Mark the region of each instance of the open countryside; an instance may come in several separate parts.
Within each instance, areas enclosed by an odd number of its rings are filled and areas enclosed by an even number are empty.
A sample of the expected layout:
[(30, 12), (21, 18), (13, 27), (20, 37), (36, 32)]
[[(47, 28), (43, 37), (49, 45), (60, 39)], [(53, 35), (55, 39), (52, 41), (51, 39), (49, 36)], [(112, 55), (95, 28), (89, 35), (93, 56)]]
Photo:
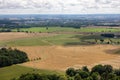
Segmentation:
[[(0, 27), (0, 75), (0, 79), (5, 80), (28, 80), (38, 78), (38, 80), (102, 80), (102, 78), (104, 78), (103, 80), (108, 80), (108, 77), (104, 77), (105, 75), (109, 76), (109, 79), (111, 80), (111, 75), (113, 80), (119, 80), (120, 78), (120, 69), (119, 71), (120, 65), (120, 29), (119, 20), (118, 18), (116, 22), (116, 19), (114, 18), (109, 20), (114, 22), (113, 24), (108, 24), (107, 22), (108, 18), (106, 19), (104, 23), (101, 19), (99, 23), (99, 17), (97, 23), (93, 21), (92, 20), (92, 24), (90, 19), (89, 25), (85, 23), (84, 22), (85, 25), (77, 23), (76, 22), (76, 21), (69, 19), (65, 18), (65, 23), (63, 24), (61, 23), (63, 19), (60, 18), (60, 22), (54, 23), (50, 21), (52, 21), (52, 19), (47, 18), (49, 19), (51, 24), (48, 24), (45, 19), (43, 24), (39, 23), (40, 24), (36, 23), (29, 24), (25, 22), (30, 21), (30, 20), (23, 19), (23, 22), (22, 22), (18, 20), (19, 24), (13, 24), (15, 25), (11, 24), (17, 21), (15, 20), (10, 20), (10, 22), (5, 25), (3, 23)], [(53, 21), (56, 19), (56, 15), (53, 19)], [(57, 24), (62, 24), (58, 26), (57, 25)], [(75, 24), (77, 25), (73, 25), (73, 23)]]

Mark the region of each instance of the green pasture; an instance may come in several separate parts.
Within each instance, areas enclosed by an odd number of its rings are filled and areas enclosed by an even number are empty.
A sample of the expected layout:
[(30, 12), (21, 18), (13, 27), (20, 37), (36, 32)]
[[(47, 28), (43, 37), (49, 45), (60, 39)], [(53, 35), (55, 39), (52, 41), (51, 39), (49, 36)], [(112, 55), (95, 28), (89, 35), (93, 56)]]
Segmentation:
[(33, 73), (46, 74), (63, 74), (63, 72), (59, 71), (61, 72), (47, 70), (35, 69), (31, 68), (18, 65), (12, 65), (14, 66), (3, 67), (5, 68), (0, 68), (0, 80), (11, 80), (12, 78), (16, 78), (20, 76), (22, 74), (29, 73)]
[(89, 35), (73, 34), (57, 34), (59, 35), (44, 37), (36, 36), (29, 38), (16, 39), (14, 40), (2, 41), (0, 42), (0, 46), (4, 46), (5, 45), (10, 47), (13, 46), (37, 46), (52, 45), (65, 45), (63, 46), (72, 45), (89, 45), (97, 43), (97, 44), (101, 44), (101, 41), (99, 40), (103, 39), (104, 39), (104, 40), (103, 44), (107, 42), (111, 42), (109, 41), (111, 40), (115, 43), (119, 42), (120, 40), (120, 38), (110, 38), (110, 39), (108, 38), (100, 37), (102, 36), (95, 34), (97, 35)]
[[(47, 27), (33, 27), (29, 28), (21, 28), (18, 30), (22, 31), (35, 32), (120, 32), (120, 28), (110, 28), (102, 27), (104, 28), (99, 27), (95, 28), (96, 27), (87, 27), (75, 28), (61, 27), (48, 27), (48, 29), (45, 28)], [(17, 31), (17, 29), (13, 29), (13, 31)]]

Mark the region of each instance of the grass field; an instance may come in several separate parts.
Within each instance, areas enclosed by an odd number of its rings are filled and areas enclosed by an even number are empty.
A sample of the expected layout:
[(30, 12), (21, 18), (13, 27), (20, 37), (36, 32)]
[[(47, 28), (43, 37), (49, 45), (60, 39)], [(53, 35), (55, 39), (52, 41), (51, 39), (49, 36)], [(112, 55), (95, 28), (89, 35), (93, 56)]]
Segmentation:
[(75, 41), (79, 42), (80, 40), (76, 38), (73, 38), (71, 37), (75, 35), (67, 34), (61, 34), (63, 35), (59, 35), (48, 37), (42, 37), (36, 36), (29, 38), (25, 38), (13, 40), (5, 41), (2, 42), (2, 40), (0, 44), (2, 45), (13, 46), (31, 46), (46, 45), (63, 45), (68, 42), (77, 42)]
[(55, 71), (45, 70), (41, 69), (43, 70), (31, 68), (17, 65), (14, 65), (12, 66), (1, 68), (0, 69), (0, 80), (10, 80), (10, 79), (19, 77), (21, 74), (29, 73), (33, 73), (46, 74), (62, 74), (62, 72), (60, 72), (60, 73)]
[[(50, 36), (46, 36), (42, 37), (37, 35), (30, 37), (23, 38), (10, 40), (5, 41), (1, 41), (0, 43), (1, 47), (2, 45), (11, 46), (39, 46), (43, 45), (41, 46), (48, 45), (62, 45), (66, 46), (73, 45), (87, 45), (96, 44), (95, 41), (96, 38), (98, 40), (97, 43), (98, 44), (102, 43), (100, 41), (100, 39), (104, 39), (104, 44), (109, 41), (109, 38), (105, 38), (100, 36), (101, 35), (88, 35), (74, 34), (58, 34), (56, 35)], [(120, 41), (120, 38), (112, 38), (111, 40), (114, 42)]]
[[(104, 28), (99, 27), (95, 28), (96, 27), (89, 27), (83, 28), (83, 27), (78, 29), (74, 28), (62, 27), (49, 27), (47, 30), (46, 27), (33, 27), (31, 28), (21, 28), (18, 30), (22, 31), (26, 31), (31, 32), (29, 31), (34, 32), (120, 32), (120, 28), (110, 28), (102, 27)], [(17, 29), (13, 29), (13, 31), (17, 31)]]

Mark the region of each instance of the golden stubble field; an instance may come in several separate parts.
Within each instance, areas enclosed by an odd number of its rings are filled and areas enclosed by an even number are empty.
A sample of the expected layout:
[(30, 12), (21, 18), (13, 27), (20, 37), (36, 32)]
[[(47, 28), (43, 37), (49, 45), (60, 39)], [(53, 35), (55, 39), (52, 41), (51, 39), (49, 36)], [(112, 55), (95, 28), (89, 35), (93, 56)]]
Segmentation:
[(119, 68), (120, 66), (120, 55), (110, 54), (106, 52), (109, 50), (111, 50), (120, 48), (120, 46), (106, 45), (95, 45), (93, 46), (37, 46), (31, 47), (33, 46), (19, 47), (15, 47), (17, 48), (26, 52), (27, 52), (30, 59), (31, 60), (33, 60), (37, 58), (41, 57), (41, 60), (32, 61), (25, 63), (24, 63), (20, 65), (31, 67), (42, 69), (55, 70), (65, 70), (69, 67), (80, 68), (83, 66), (88, 66), (90, 68), (95, 65), (98, 64), (109, 64), (113, 66), (115, 68)]

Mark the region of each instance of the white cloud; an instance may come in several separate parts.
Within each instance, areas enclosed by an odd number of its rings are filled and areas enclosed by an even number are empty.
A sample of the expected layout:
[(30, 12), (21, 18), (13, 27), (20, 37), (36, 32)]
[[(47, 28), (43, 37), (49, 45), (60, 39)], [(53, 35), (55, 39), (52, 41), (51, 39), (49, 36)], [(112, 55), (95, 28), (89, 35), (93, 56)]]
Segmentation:
[(73, 13), (77, 14), (88, 13), (120, 13), (120, 1), (118, 0), (0, 0), (0, 13), (48, 13), (46, 14), (51, 13)]

